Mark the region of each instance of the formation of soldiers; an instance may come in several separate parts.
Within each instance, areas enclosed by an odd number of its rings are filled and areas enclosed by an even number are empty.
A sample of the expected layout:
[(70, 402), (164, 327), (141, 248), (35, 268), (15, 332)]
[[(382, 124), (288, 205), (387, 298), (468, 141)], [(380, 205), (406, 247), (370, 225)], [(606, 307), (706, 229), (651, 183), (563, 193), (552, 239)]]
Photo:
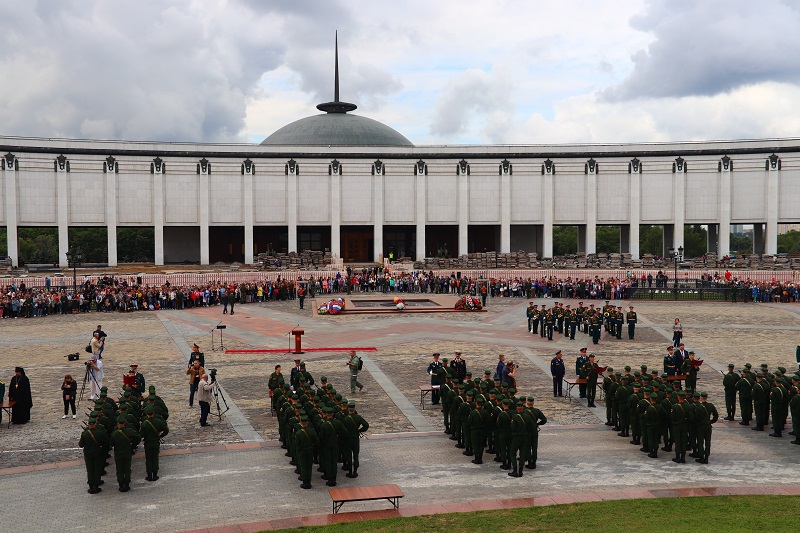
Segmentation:
[(612, 338), (621, 339), (624, 325), (628, 325), (628, 339), (634, 339), (637, 316), (633, 306), (629, 306), (629, 311), (625, 314), (622, 307), (612, 305), (607, 300), (601, 308), (595, 308), (594, 304), (585, 307), (583, 302), (579, 302), (578, 306), (572, 310), (570, 303), (566, 305), (555, 301), (549, 310), (546, 305), (538, 305), (530, 302), (526, 312), (528, 327), (529, 332), (552, 341), (554, 333), (562, 334), (566, 338), (574, 341), (576, 332), (582, 331), (592, 339), (593, 344), (598, 344), (603, 328)]
[(652, 370), (649, 375), (644, 364), (639, 371), (631, 372), (631, 367), (625, 366), (624, 373), (615, 371), (609, 366), (602, 386), (605, 394), (607, 425), (612, 427), (620, 437), (632, 437), (630, 444), (641, 446), (640, 450), (652, 458), (657, 458), (660, 444), (662, 451), (676, 453), (673, 462), (686, 463), (687, 451), (698, 463), (708, 464), (711, 446), (712, 425), (718, 420), (719, 416), (715, 406), (707, 401), (707, 392), (698, 392), (688, 386), (685, 390), (680, 388), (680, 380), (670, 380), (666, 373), (659, 375), (657, 370)]
[(158, 481), (160, 443), (169, 432), (167, 421), (169, 414), (168, 409), (163, 400), (156, 394), (155, 387), (151, 385), (147, 396), (141, 398), (128, 386), (124, 387), (122, 395), (117, 402), (108, 397), (108, 387), (102, 386), (100, 396), (96, 400), (80, 438), (79, 445), (83, 450), (90, 494), (101, 493), (102, 476), (106, 474), (107, 459), (111, 457), (110, 452), (113, 448), (119, 492), (126, 492), (130, 490), (131, 474), (131, 460), (141, 441), (144, 445), (147, 481)]
[(767, 364), (760, 364), (760, 371), (754, 371), (751, 363), (746, 363), (740, 373), (735, 372), (733, 363), (728, 365), (728, 371), (723, 377), (723, 386), (725, 391), (726, 413), (725, 420), (735, 421), (737, 397), (741, 416), (740, 425), (749, 426), (751, 422), (755, 421), (754, 431), (764, 431), (772, 419), (772, 437), (782, 438), (790, 411), (791, 412), (792, 430), (789, 434), (795, 437), (791, 444), (800, 444), (800, 370), (789, 376), (784, 367), (780, 367), (774, 372), (770, 372)]
[(293, 392), (291, 385), (284, 381), (282, 374), (276, 372), (270, 377), (269, 386), (278, 419), (279, 439), (297, 473), (303, 489), (311, 489), (313, 464), (319, 465), (317, 470), (328, 487), (336, 486), (339, 463), (348, 478), (358, 478), (360, 439), (369, 428), (369, 424), (357, 413), (354, 400), (349, 401), (336, 391), (325, 376), (321, 376), (319, 389), (314, 390), (306, 375), (302, 373), (295, 376), (296, 384)]
[(439, 384), (445, 433), (450, 435), (450, 439), (456, 442), (455, 447), (463, 450), (465, 456), (473, 457), (472, 464), (483, 464), (484, 453), (495, 454), (493, 461), (500, 463), (500, 469), (509, 470), (508, 475), (514, 477), (522, 477), (524, 468), (536, 469), (538, 454), (538, 427), (547, 423), (547, 418), (534, 404), (533, 396), (516, 396), (516, 390), (506, 382), (502, 382), (499, 375), (492, 376), (490, 371), (485, 371), (483, 379), (472, 377), (472, 372), (465, 372), (462, 380), (459, 376), (459, 365), (449, 365), (446, 357), (442, 365), (435, 370)]

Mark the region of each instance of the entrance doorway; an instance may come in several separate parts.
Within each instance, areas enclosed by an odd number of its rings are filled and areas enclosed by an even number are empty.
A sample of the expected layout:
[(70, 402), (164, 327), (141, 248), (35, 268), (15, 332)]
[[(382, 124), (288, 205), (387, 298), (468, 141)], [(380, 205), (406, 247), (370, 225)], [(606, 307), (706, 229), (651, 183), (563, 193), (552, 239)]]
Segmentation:
[(366, 262), (372, 262), (374, 258), (374, 228), (371, 226), (341, 226), (340, 234), (341, 236), (341, 254), (343, 261), (352, 263), (355, 262), (361, 263)]

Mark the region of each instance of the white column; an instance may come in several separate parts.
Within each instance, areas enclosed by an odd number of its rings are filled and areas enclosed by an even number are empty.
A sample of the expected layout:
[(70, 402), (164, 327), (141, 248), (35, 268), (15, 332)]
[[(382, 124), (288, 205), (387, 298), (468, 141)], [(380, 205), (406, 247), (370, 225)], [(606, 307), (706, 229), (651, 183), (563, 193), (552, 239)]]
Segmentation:
[(69, 249), (68, 234), (69, 215), (68, 208), (68, 174), (65, 168), (60, 168), (56, 170), (57, 210), (58, 237), (59, 259), (59, 266), (66, 269), (69, 265), (66, 254)]
[(500, 243), (500, 253), (507, 253), (511, 252), (511, 238), (510, 234), (511, 216), (511, 190), (510, 173), (501, 170), (500, 186), (501, 190), (501, 214)]
[(780, 168), (780, 164), (768, 164), (767, 195), (767, 218), (765, 231), (764, 254), (777, 254), (778, 215)]
[(331, 243), (331, 253), (333, 257), (341, 258), (341, 177), (338, 170), (333, 172), (330, 177), (330, 182), (331, 192), (330, 197)]
[(288, 244), (288, 253), (297, 252), (298, 242), (298, 179), (296, 174), (291, 168), (287, 171), (286, 178), (287, 204)]
[(426, 177), (423, 173), (419, 173), (416, 177), (416, 253), (416, 261), (424, 261), (426, 253), (426, 208), (427, 204), (426, 197), (427, 193), (426, 188)]
[(155, 265), (164, 265), (164, 223), (165, 219), (164, 196), (164, 178), (163, 174), (160, 169), (154, 171), (153, 178), (153, 204), (154, 209), (153, 213), (154, 235), (154, 253)]
[[(729, 165), (727, 169), (723, 168), (721, 171), (719, 196), (720, 200), (719, 213), (718, 250), (717, 252), (719, 257), (730, 254), (731, 196), (731, 171)], [(683, 234), (681, 230), (681, 245), (683, 245)]]
[(468, 234), (469, 212), (469, 176), (464, 173), (457, 177), (458, 183), (458, 255), (463, 255), (468, 253)]
[(108, 263), (110, 267), (114, 267), (118, 265), (117, 234), (117, 173), (115, 172), (112, 163), (112, 168), (108, 168), (105, 175), (106, 195), (106, 220), (107, 232), (108, 254)]
[(543, 188), (543, 213), (544, 217), (543, 238), (543, 257), (548, 258), (553, 258), (553, 234), (554, 212), (554, 177), (552, 172), (545, 170)]
[(585, 252), (588, 254), (596, 254), (597, 206), (597, 165), (591, 165), (588, 171), (587, 177), (586, 198), (586, 221)]
[[(13, 267), (19, 267), (18, 230), (18, 206), (17, 183), (17, 172), (14, 168), (14, 163), (12, 163), (11, 168), (6, 168), (3, 173), (6, 222), (7, 238), (7, 252), (12, 262)], [(16, 157), (13, 161), (16, 162)]]
[(673, 237), (673, 246), (676, 250), (681, 247), (684, 247), (685, 202), (686, 166), (674, 174), (673, 197), (673, 218), (674, 222)]
[(243, 191), (242, 202), (244, 209), (243, 217), (244, 227), (244, 263), (251, 266), (254, 262), (254, 204), (253, 178), (252, 169), (255, 167), (251, 164), (249, 170), (245, 170), (243, 177)]
[(373, 213), (374, 231), (373, 245), (374, 251), (373, 256), (373, 261), (382, 264), (384, 247), (383, 238), (384, 210), (384, 183), (385, 179), (381, 166), (381, 171), (376, 170), (375, 175), (372, 177), (373, 181)]
[(630, 177), (629, 195), (630, 217), (629, 246), (629, 252), (633, 260), (640, 260), (640, 231), (641, 209), (641, 164), (637, 161), (632, 163)]
[(209, 243), (209, 228), (210, 208), (209, 204), (210, 196), (209, 177), (207, 172), (201, 172), (198, 177), (199, 211), (200, 239), (200, 264), (205, 265), (210, 264)]

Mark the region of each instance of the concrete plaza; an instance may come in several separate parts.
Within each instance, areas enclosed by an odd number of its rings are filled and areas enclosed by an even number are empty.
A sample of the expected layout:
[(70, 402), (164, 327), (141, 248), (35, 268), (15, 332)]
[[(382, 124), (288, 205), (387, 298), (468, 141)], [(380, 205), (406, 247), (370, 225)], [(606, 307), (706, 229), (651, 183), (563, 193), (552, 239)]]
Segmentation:
[[(649, 496), (671, 490), (721, 491), (746, 485), (749, 490), (793, 494), (800, 490), (800, 446), (790, 445), (791, 437), (776, 439), (729, 422), (715, 424), (710, 465), (671, 463), (669, 452), (651, 460), (603, 424), (605, 409), (587, 409), (584, 400), (553, 398), (548, 363), (556, 349), (562, 349), (570, 377), (579, 348), (589, 346), (601, 365), (661, 368), (673, 318), (682, 318), (687, 346), (705, 360), (698, 385), (725, 416), (720, 373), (728, 364), (796, 368), (794, 353), (800, 329), (800, 307), (791, 304), (635, 302), (640, 321), (635, 340), (603, 338), (595, 347), (582, 332), (572, 341), (556, 334), (552, 342), (526, 332), (525, 299), (493, 298), (484, 313), (314, 316), (311, 300), (301, 312), (295, 302), (237, 305), (235, 316), (223, 315), (221, 307), (181, 311), (72, 315), (0, 322), (0, 374), (7, 384), (15, 366), (24, 366), (32, 383), (34, 407), (30, 424), (0, 428), (0, 490), (6, 502), (0, 518), (8, 530), (65, 531), (85, 528), (108, 531), (128, 530), (132, 521), (169, 532), (277, 520), (308, 516), (329, 513), (331, 503), (325, 485), (315, 474), (313, 490), (303, 491), (277, 442), (277, 422), (270, 414), (265, 382), (274, 365), (280, 363), (288, 374), (294, 357), (287, 354), (237, 354), (210, 350), (211, 330), (224, 318), (227, 349), (284, 348), (290, 344), (286, 333), (298, 324), (305, 329), (304, 347), (374, 347), (378, 350), (362, 352), (364, 392), (350, 395), (345, 352), (310, 352), (302, 355), (315, 379), (324, 374), (339, 391), (357, 402), (358, 410), (371, 426), (363, 445), (358, 479), (340, 478), (340, 487), (396, 483), (406, 492), (400, 510), (460, 511), (474, 508), (492, 488), (500, 501), (533, 498), (540, 503), (604, 499), (613, 494)], [(67, 361), (62, 355), (82, 350), (98, 322), (109, 335), (105, 356), (107, 386), (117, 393), (129, 364), (136, 363), (170, 407), (170, 433), (163, 448), (159, 482), (145, 482), (142, 452), (134, 456), (132, 492), (121, 494), (116, 489), (113, 460), (101, 495), (89, 496), (78, 442), (85, 406), (80, 407), (78, 420), (62, 420), (60, 382), (67, 372), (82, 381), (84, 364)], [(419, 385), (427, 383), (426, 367), (434, 350), (449, 358), (460, 349), (475, 376), (494, 369), (499, 353), (522, 364), (518, 377), (520, 394), (532, 394), (550, 422), (541, 431), (538, 468), (512, 479), (493, 462), (473, 466), (444, 435), (440, 411), (420, 406)], [(206, 367), (216, 367), (231, 411), (207, 429), (198, 426), (199, 409), (188, 407), (188, 385), (184, 372), (191, 342), (198, 342), (206, 354)], [(347, 504), (343, 511), (385, 510), (387, 503)], [(455, 297), (437, 297), (442, 305), (453, 305)]]

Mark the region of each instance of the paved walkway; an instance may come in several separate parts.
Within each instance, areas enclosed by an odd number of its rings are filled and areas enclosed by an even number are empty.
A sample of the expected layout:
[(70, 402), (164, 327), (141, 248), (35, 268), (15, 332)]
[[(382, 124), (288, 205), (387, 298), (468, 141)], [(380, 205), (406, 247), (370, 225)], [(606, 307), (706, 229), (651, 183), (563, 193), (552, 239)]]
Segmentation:
[[(329, 521), (608, 499), (610, 494), (622, 497), (684, 496), (745, 492), (797, 494), (800, 490), (800, 446), (790, 445), (790, 438), (773, 439), (733, 423), (721, 422), (715, 426), (710, 465), (674, 464), (666, 452), (651, 460), (600, 422), (605, 409), (589, 410), (582, 403), (550, 398), (549, 358), (556, 349), (565, 350), (568, 367), (588, 337), (571, 341), (560, 336), (549, 342), (525, 330), (524, 301), (504, 301), (488, 313), (457, 317), (407, 314), (376, 318), (353, 317), (325, 318), (257, 305), (237, 306), (235, 316), (225, 316), (227, 343), (253, 347), (288, 347), (284, 334), (297, 324), (306, 329), (305, 346), (377, 346), (378, 352), (364, 356), (367, 395), (381, 393), (397, 414), (410, 422), (405, 433), (370, 433), (362, 446), (358, 479), (340, 478), (340, 487), (396, 483), (406, 492), (399, 513), (385, 510), (385, 501), (346, 505), (342, 517), (329, 518), (330, 498), (322, 481), (315, 473), (312, 490), (302, 491), (283, 451), (265, 433), (272, 422), (254, 418), (247, 406), (264, 399), (242, 398), (242, 390), (226, 390), (229, 405), (236, 406), (225, 416), (243, 443), (172, 450), (162, 460), (159, 482), (146, 483), (141, 453), (134, 459), (132, 491), (125, 494), (117, 492), (112, 461), (102, 495), (86, 495), (85, 472), (78, 460), (0, 471), (0, 492), (5, 499), (0, 521), (8, 531), (129, 530), (131, 520), (165, 532), (241, 524), (240, 531), (325, 523)], [(567, 425), (549, 424), (541, 431), (538, 469), (511, 479), (491, 461), (479, 466), (471, 464), (438, 429), (436, 411), (419, 409), (412, 390), (425, 379), (423, 367), (410, 377), (399, 369), (409, 361), (387, 359), (396, 345), (458, 345), (468, 342), (474, 349), (467, 362), (479, 359), (479, 346), (500, 346), (525, 358), (526, 390), (534, 389), (548, 416), (562, 409), (588, 423)], [(604, 339), (594, 348), (601, 360), (634, 365), (643, 362), (659, 369), (673, 314), (690, 316), (685, 322), (688, 346), (703, 355), (710, 369), (721, 368), (730, 360), (792, 367), (798, 315), (794, 307), (715, 304), (637, 303), (640, 320), (636, 341)], [(164, 331), (157, 333), (160, 342), (173, 343), (182, 357), (188, 355), (187, 336), (205, 334), (222, 319), (218, 308), (158, 314)], [(720, 375), (701, 371), (701, 382), (715, 398), (720, 398)], [(498, 498), (488, 503), (473, 487), (497, 491)]]

